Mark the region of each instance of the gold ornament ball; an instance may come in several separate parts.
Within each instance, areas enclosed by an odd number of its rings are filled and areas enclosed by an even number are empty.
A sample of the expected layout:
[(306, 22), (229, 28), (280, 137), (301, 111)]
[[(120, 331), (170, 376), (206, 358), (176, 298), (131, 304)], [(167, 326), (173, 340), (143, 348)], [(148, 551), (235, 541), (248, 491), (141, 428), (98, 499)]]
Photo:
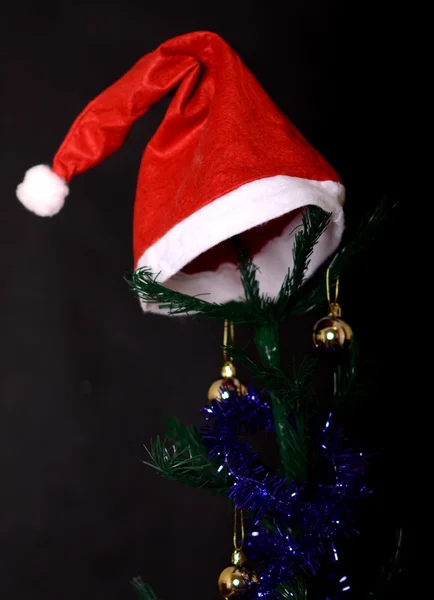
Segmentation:
[(246, 390), (244, 386), (242, 386), (239, 380), (235, 378), (227, 378), (225, 379), (219, 379), (212, 383), (208, 391), (208, 400), (210, 401), (215, 400), (219, 401), (223, 401), (228, 398), (231, 392), (235, 390), (240, 393), (246, 394)]
[(223, 401), (229, 397), (230, 393), (235, 390), (239, 394), (246, 394), (247, 390), (235, 376), (236, 374), (236, 369), (232, 362), (226, 361), (222, 367), (221, 372), (221, 378), (212, 383), (208, 391), (208, 399), (211, 403), (212, 400)]
[(316, 347), (331, 353), (349, 349), (353, 339), (353, 332), (350, 326), (343, 320), (333, 315), (330, 315), (319, 320), (315, 325), (313, 331), (313, 341)]
[(246, 594), (253, 584), (258, 583), (258, 577), (254, 572), (244, 567), (232, 565), (232, 566), (225, 568), (219, 576), (218, 585), (220, 593), (225, 600), (229, 599), (236, 600), (244, 598)]

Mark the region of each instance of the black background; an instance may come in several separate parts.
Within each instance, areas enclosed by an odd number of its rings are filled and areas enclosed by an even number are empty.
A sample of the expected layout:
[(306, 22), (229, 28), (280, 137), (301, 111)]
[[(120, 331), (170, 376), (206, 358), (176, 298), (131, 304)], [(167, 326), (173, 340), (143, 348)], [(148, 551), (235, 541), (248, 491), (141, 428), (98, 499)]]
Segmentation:
[[(186, 422), (198, 422), (205, 391), (220, 369), (220, 324), (143, 314), (122, 278), (132, 265), (131, 230), (135, 182), (142, 151), (165, 114), (167, 98), (140, 120), (123, 148), (103, 164), (75, 180), (64, 211), (53, 219), (38, 219), (15, 201), (14, 190), (28, 167), (51, 160), (66, 131), (83, 107), (145, 54), (170, 37), (197, 29), (212, 29), (234, 47), (270, 95), (306, 137), (340, 173), (347, 188), (347, 220), (349, 229), (389, 191), (403, 198), (380, 242), (359, 260), (341, 282), (341, 298), (345, 317), (357, 333), (363, 356), (375, 366), (375, 390), (364, 402), (359, 422), (360, 440), (367, 450), (381, 452), (373, 461), (374, 501), (370, 501), (364, 534), (352, 546), (364, 580), (389, 556), (396, 524), (404, 524), (409, 582), (415, 545), (415, 530), (407, 465), (416, 463), (414, 423), (407, 408), (412, 331), (402, 311), (408, 284), (409, 199), (404, 192), (410, 148), (405, 139), (410, 65), (403, 35), (408, 17), (384, 2), (364, 3), (329, 0), (288, 0), (284, 2), (127, 2), (76, 2), (15, 2), (1, 9), (1, 150), (0, 256), (1, 276), (0, 481), (0, 599), (120, 600), (134, 597), (128, 581), (140, 572), (163, 600), (193, 600), (218, 598), (214, 582), (230, 556), (231, 512), (226, 502), (157, 477), (136, 459), (145, 455), (141, 446), (163, 430), (165, 416), (177, 415)], [(311, 350), (311, 327), (323, 309), (282, 326), (283, 355)], [(247, 339), (248, 332), (238, 331), (238, 338)]]

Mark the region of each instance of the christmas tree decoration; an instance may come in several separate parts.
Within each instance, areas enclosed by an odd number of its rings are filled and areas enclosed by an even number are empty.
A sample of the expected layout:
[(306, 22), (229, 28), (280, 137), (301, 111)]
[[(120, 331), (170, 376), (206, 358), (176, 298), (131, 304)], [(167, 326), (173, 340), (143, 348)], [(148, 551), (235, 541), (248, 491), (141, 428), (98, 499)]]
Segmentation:
[(218, 585), (220, 593), (225, 600), (231, 599), (236, 600), (241, 600), (252, 594), (252, 588), (258, 582), (258, 578), (256, 574), (253, 570), (246, 567), (247, 559), (242, 549), (244, 542), (244, 524), (243, 511), (239, 511), (241, 532), (241, 543), (237, 544), (237, 514), (238, 512), (235, 506), (234, 511), (234, 534), (233, 536), (234, 550), (232, 554), (231, 565), (223, 570), (218, 579)]
[[(209, 303), (237, 302), (245, 294), (237, 269), (237, 253), (232, 241), (237, 235), (254, 259), (262, 292), (273, 298), (277, 295), (282, 280), (293, 265), (292, 250), (305, 207), (316, 207), (331, 215), (318, 243), (313, 249), (306, 277), (310, 276), (338, 247), (344, 228), (343, 206), (345, 191), (338, 174), (308, 142), (274, 103), (233, 49), (218, 34), (198, 30), (169, 40), (144, 56), (124, 75), (88, 104), (74, 122), (54, 157), (52, 166), (40, 165), (30, 169), (17, 189), (17, 197), (26, 208), (41, 216), (52, 216), (61, 209), (74, 177), (96, 166), (123, 145), (135, 121), (170, 92), (175, 91), (162, 123), (146, 146), (139, 171), (135, 198), (133, 231), (134, 269), (149, 268), (166, 287), (192, 297), (205, 293), (204, 300)], [(154, 303), (142, 302), (144, 311), (160, 311)]]
[[(262, 396), (252, 391), (241, 398), (234, 391), (225, 402), (215, 402), (210, 406), (203, 409), (206, 424), (200, 429), (211, 459), (215, 462), (217, 472), (227, 474), (229, 488), (227, 494), (239, 509), (248, 513), (254, 525), (253, 535), (248, 535), (247, 544), (250, 556), (260, 563), (262, 567), (258, 574), (257, 597), (274, 597), (274, 589), (278, 584), (283, 572), (292, 575), (304, 570), (315, 572), (315, 568), (322, 555), (327, 553), (334, 558), (338, 555), (338, 540), (352, 531), (356, 504), (369, 493), (366, 480), (367, 462), (362, 452), (352, 445), (340, 429), (333, 424), (333, 415), (329, 413), (322, 423), (313, 421), (310, 430), (314, 438), (315, 464), (313, 479), (318, 483), (289, 482), (262, 464), (258, 454), (246, 439), (247, 435), (259, 431), (266, 432), (274, 429), (272, 408)], [(274, 532), (262, 524), (270, 522), (274, 524)], [(297, 530), (299, 534), (295, 536), (292, 532)]]
[[(226, 305), (213, 305), (166, 288), (142, 271), (134, 274), (128, 280), (134, 292), (148, 301), (162, 305), (172, 313), (208, 317), (249, 324), (252, 328), (261, 365), (234, 346), (229, 348), (230, 356), (247, 368), (261, 387), (259, 392), (250, 388), (243, 394), (232, 388), (225, 400), (212, 400), (203, 409), (205, 425), (194, 431), (178, 422), (168, 433), (169, 444), (156, 444), (151, 448), (149, 464), (162, 476), (225, 495), (250, 522), (244, 545), (254, 565), (257, 580), (246, 579), (248, 600), (303, 600), (317, 578), (321, 577), (319, 600), (340, 600), (354, 589), (352, 578), (341, 565), (346, 546), (357, 531), (357, 520), (363, 500), (371, 493), (367, 477), (368, 461), (356, 444), (345, 435), (338, 409), (325, 413), (312, 390), (316, 361), (307, 357), (287, 373), (281, 369), (277, 325), (282, 315), (306, 311), (323, 302), (327, 292), (321, 284), (310, 285), (305, 292), (299, 285), (313, 246), (318, 241), (325, 221), (312, 209), (303, 217), (303, 229), (298, 232), (294, 249), (296, 267), (282, 282), (279, 295), (272, 300), (260, 295), (256, 264), (240, 252), (238, 266), (245, 291), (245, 301)], [(348, 255), (354, 256), (383, 220), (384, 204), (362, 223), (360, 231), (334, 257), (329, 274), (334, 280), (349, 266)], [(357, 353), (350, 352), (351, 360), (342, 362), (331, 401), (351, 402), (351, 390), (358, 390), (354, 382), (358, 372)], [(275, 437), (279, 450), (280, 465), (274, 467), (264, 464), (253, 442), (257, 432)], [(231, 580), (237, 565), (233, 564), (222, 572), (222, 592), (236, 594)], [(378, 585), (382, 591), (390, 586), (390, 577), (384, 577)], [(206, 477), (197, 477), (198, 472), (206, 473)], [(362, 576), (367, 577), (365, 563)]]
[(335, 298), (332, 303), (330, 299), (330, 291), (329, 276), (330, 268), (328, 268), (326, 274), (327, 299), (329, 304), (329, 314), (316, 322), (313, 329), (313, 341), (316, 347), (327, 352), (333, 353), (349, 349), (353, 340), (353, 332), (350, 326), (346, 322), (341, 319), (341, 308), (337, 301), (339, 286), (339, 278), (336, 279), (335, 290)]
[(230, 361), (226, 361), (221, 370), (222, 378), (217, 380), (212, 383), (208, 391), (208, 400), (225, 400), (231, 391), (235, 390), (241, 393), (245, 393), (246, 389), (235, 376), (236, 372), (235, 366)]
[(246, 389), (244, 385), (241, 384), (239, 380), (235, 378), (236, 372), (235, 366), (228, 358), (226, 350), (228, 343), (233, 344), (234, 342), (234, 324), (225, 320), (224, 326), (223, 349), (224, 363), (221, 370), (221, 378), (212, 383), (208, 391), (208, 401), (217, 400), (224, 400), (228, 398), (231, 391), (235, 390), (239, 393), (246, 393)]

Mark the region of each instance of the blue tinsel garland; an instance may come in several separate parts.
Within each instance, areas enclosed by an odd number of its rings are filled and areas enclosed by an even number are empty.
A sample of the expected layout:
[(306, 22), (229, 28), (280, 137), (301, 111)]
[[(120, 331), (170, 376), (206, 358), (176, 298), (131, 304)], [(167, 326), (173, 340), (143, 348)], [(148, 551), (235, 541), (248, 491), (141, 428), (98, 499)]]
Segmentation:
[[(336, 563), (339, 559), (336, 539), (352, 530), (355, 501), (368, 493), (365, 480), (366, 460), (362, 453), (351, 448), (342, 431), (333, 425), (331, 413), (321, 426), (311, 425), (312, 445), (318, 460), (309, 482), (288, 482), (262, 464), (257, 453), (246, 439), (246, 435), (273, 430), (272, 410), (268, 402), (250, 389), (246, 395), (239, 395), (235, 392), (226, 392), (224, 401), (214, 401), (203, 410), (206, 423), (201, 431), (211, 458), (219, 463), (218, 471), (226, 470), (230, 484), (229, 495), (238, 509), (248, 512), (254, 525), (246, 540), (249, 558), (257, 561), (261, 565), (258, 583), (252, 591), (251, 600), (261, 599), (276, 600), (282, 598), (276, 590), (280, 584), (289, 582), (303, 571), (314, 573), (321, 557), (328, 553)], [(338, 588), (344, 592), (350, 589), (345, 576), (341, 576)], [(273, 530), (260, 524), (265, 517)]]

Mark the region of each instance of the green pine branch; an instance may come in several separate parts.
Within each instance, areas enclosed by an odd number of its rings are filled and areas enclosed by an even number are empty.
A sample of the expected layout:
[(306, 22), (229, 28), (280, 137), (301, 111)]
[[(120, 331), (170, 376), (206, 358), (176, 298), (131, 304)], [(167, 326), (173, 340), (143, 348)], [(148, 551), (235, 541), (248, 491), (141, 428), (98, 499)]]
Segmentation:
[(149, 585), (143, 581), (141, 577), (136, 577), (131, 581), (134, 591), (137, 593), (139, 600), (158, 600), (157, 596), (156, 596)]
[(238, 245), (239, 262), (238, 266), (245, 295), (245, 302), (251, 307), (251, 313), (257, 315), (256, 325), (279, 321), (283, 314), (291, 296), (301, 287), (316, 244), (330, 222), (331, 214), (317, 207), (309, 206), (303, 212), (301, 230), (296, 232), (292, 253), (293, 257), (292, 273), (290, 268), (283, 281), (279, 292), (276, 298), (270, 298), (260, 293), (259, 283), (256, 276), (258, 268), (253, 262), (253, 258), (248, 256), (246, 252)]
[(250, 304), (252, 307), (260, 312), (262, 307), (261, 297), (258, 280), (257, 280), (256, 275), (258, 268), (253, 262), (252, 256), (250, 258), (241, 246), (238, 246), (238, 269), (239, 267), (241, 281), (245, 292), (245, 297), (246, 303)]
[[(399, 204), (393, 195), (383, 197), (376, 209), (362, 221), (355, 232), (351, 232), (345, 236), (349, 241), (343, 243), (334, 256), (330, 266), (330, 280), (331, 284), (355, 263), (356, 258), (364, 252), (370, 249), (383, 230), (384, 226), (392, 211)], [(327, 300), (324, 282), (322, 278), (315, 278), (310, 282), (304, 284), (303, 289), (299, 289), (287, 305), (286, 314), (296, 315), (304, 313), (323, 303)]]
[(234, 361), (247, 369), (253, 380), (257, 381), (263, 388), (279, 397), (285, 406), (287, 413), (305, 410), (309, 401), (312, 397), (313, 393), (312, 387), (314, 370), (317, 360), (309, 355), (304, 356), (300, 364), (297, 365), (294, 356), (291, 372), (287, 375), (278, 367), (271, 366), (267, 367), (258, 364), (247, 355), (245, 351), (231, 343), (223, 348), (229, 357), (230, 355)]
[(287, 406), (287, 410), (299, 413), (306, 414), (309, 403), (313, 396), (313, 382), (314, 370), (318, 360), (306, 354), (302, 359), (301, 363), (297, 366), (294, 356), (291, 374), (288, 378), (288, 385), (283, 396), (283, 398)]
[(305, 600), (307, 597), (307, 590), (306, 583), (300, 578), (296, 578), (294, 581), (282, 584), (276, 589), (277, 593), (281, 596), (282, 600)]
[(254, 379), (266, 389), (270, 397), (277, 441), (279, 445), (282, 475), (289, 480), (304, 481), (306, 476), (306, 446), (304, 422), (304, 417), (307, 413), (309, 399), (312, 397), (312, 383), (314, 367), (317, 361), (307, 355), (298, 367), (294, 359), (291, 373), (287, 375), (277, 366), (269, 363), (265, 366), (259, 365), (232, 343), (225, 347), (226, 352), (235, 361), (246, 368)]
[(344, 407), (348, 408), (349, 404), (354, 405), (357, 399), (362, 396), (364, 387), (360, 383), (359, 373), (360, 367), (359, 348), (356, 340), (354, 338), (351, 347), (343, 357), (339, 365), (336, 367), (334, 375), (334, 408)]
[(275, 320), (274, 314), (274, 299), (260, 293), (260, 287), (256, 275), (258, 268), (253, 262), (253, 258), (248, 255), (238, 242), (237, 244), (238, 258), (238, 268), (244, 291), (245, 298), (244, 302), (249, 307), (250, 313), (254, 319), (251, 323), (256, 326), (261, 325), (265, 325)]
[(159, 436), (151, 441), (149, 449), (145, 447), (150, 460), (140, 462), (152, 468), (161, 476), (167, 479), (179, 481), (197, 488), (205, 488), (217, 494), (225, 494), (228, 488), (224, 471), (218, 472), (218, 466), (211, 462), (199, 431), (193, 426), (186, 426), (177, 418), (167, 419), (166, 428), (166, 437), (162, 440)]
[(290, 280), (290, 285), (291, 293), (295, 293), (302, 285), (306, 271), (307, 271), (314, 248), (318, 241), (330, 222), (331, 214), (324, 211), (316, 207), (309, 207), (309, 209), (303, 212), (302, 221), (302, 230), (296, 233), (293, 249), (293, 269)]
[(302, 229), (296, 233), (292, 254), (293, 254), (293, 266), (292, 271), (289, 269), (276, 298), (274, 302), (274, 314), (276, 320), (280, 320), (286, 313), (291, 302), (292, 297), (299, 291), (304, 281), (305, 275), (310, 263), (311, 257), (315, 246), (330, 222), (331, 214), (316, 207), (311, 206), (303, 212), (302, 221)]
[(203, 443), (202, 438), (197, 428), (191, 425), (187, 426), (182, 423), (178, 417), (170, 417), (166, 422), (165, 432), (168, 439), (180, 447), (187, 448), (196, 455), (208, 460), (208, 455), (207, 450)]
[(271, 396), (273, 417), (275, 425), (276, 436), (280, 451), (281, 466), (282, 476), (290, 482), (292, 481), (305, 482), (307, 477), (307, 457), (304, 416), (301, 414), (294, 413), (293, 418), (293, 422), (289, 422), (287, 417), (284, 418), (285, 412), (285, 408), (281, 409), (281, 405), (278, 398)]
[(196, 485), (196, 487), (206, 487), (213, 490), (216, 493), (226, 493), (228, 489), (228, 485), (226, 479), (225, 471), (218, 471), (220, 465), (209, 459), (209, 454), (198, 429), (192, 425), (188, 426), (183, 424), (178, 418), (174, 417), (166, 420), (166, 437), (179, 448), (188, 449), (188, 452), (196, 457), (196, 465), (201, 468), (201, 477), (206, 480), (207, 485)]
[(379, 579), (375, 586), (368, 594), (368, 600), (380, 600), (386, 597), (389, 593), (393, 584), (397, 584), (397, 577), (402, 571), (401, 563), (402, 561), (402, 554), (403, 532), (401, 527), (397, 532), (396, 545), (392, 556), (390, 559), (382, 569)]
[[(301, 413), (298, 420), (294, 419), (290, 424), (286, 403), (283, 399), (286, 395), (280, 396), (273, 392), (269, 392), (276, 438), (279, 447), (281, 475), (289, 481), (295, 480), (304, 482), (306, 478), (307, 464), (303, 421)], [(255, 327), (255, 341), (261, 361), (265, 369), (278, 373), (280, 369), (280, 358), (277, 323), (273, 323), (269, 325)]]
[(360, 401), (364, 398), (368, 397), (375, 389), (378, 376), (375, 371), (373, 362), (370, 364), (368, 370), (366, 362), (361, 361), (359, 347), (356, 339), (353, 339), (350, 349), (343, 355), (335, 366), (333, 375), (334, 379), (334, 392), (331, 398), (331, 407), (333, 411), (345, 412), (348, 418), (350, 414), (356, 416), (356, 410)]
[(383, 230), (393, 210), (398, 204), (397, 198), (393, 195), (386, 195), (381, 200), (378, 205), (374, 210), (372, 214), (366, 216), (360, 224), (356, 232), (351, 234), (348, 242), (346, 242), (336, 254), (331, 265), (331, 277), (335, 279), (346, 270), (354, 265), (355, 259), (363, 252), (372, 249), (372, 245), (376, 242)]
[(322, 210), (317, 207), (310, 207), (303, 212), (302, 221), (302, 229), (296, 233), (292, 254), (293, 254), (293, 264), (292, 273), (289, 269), (275, 301), (275, 314), (277, 320), (281, 319), (287, 312), (292, 303), (291, 300), (299, 291), (304, 281), (304, 278), (309, 265), (314, 248), (318, 241), (330, 222), (331, 214)]
[[(133, 294), (145, 303), (157, 304), (160, 309), (167, 310), (170, 315), (185, 315), (192, 318), (201, 317), (231, 321), (235, 324), (251, 324), (256, 321), (257, 315), (251, 313), (249, 305), (244, 302), (231, 302), (224, 304), (211, 303), (197, 296), (192, 296), (167, 288), (157, 281), (159, 274), (154, 275), (149, 268), (143, 267), (126, 274), (125, 278)], [(201, 296), (207, 296), (204, 292)]]

